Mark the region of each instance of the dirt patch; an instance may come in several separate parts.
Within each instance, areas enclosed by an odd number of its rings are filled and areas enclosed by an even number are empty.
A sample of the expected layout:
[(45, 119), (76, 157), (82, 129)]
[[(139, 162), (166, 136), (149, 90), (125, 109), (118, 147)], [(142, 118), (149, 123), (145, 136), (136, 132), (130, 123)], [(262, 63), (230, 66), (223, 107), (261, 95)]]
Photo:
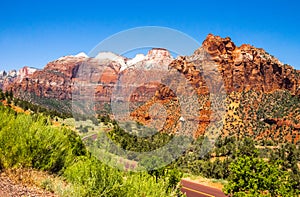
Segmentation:
[(12, 179), (5, 173), (1, 173), (0, 178), (0, 196), (3, 197), (20, 197), (22, 196), (35, 197), (44, 196), (54, 197), (58, 196), (53, 193), (45, 190), (44, 190), (33, 185), (29, 186), (28, 184), (24, 184), (16, 181)]

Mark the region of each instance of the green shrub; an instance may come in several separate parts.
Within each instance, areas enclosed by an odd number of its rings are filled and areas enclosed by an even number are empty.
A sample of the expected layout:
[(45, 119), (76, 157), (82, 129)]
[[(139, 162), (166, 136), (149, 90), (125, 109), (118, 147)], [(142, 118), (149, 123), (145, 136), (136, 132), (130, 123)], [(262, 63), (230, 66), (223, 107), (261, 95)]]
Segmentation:
[(224, 188), (225, 194), (230, 194), (233, 196), (283, 196), (297, 196), (298, 192), (293, 189), (289, 175), (286, 171), (283, 171), (278, 163), (272, 164), (267, 163), (262, 159), (251, 156), (242, 156), (235, 161), (231, 163), (230, 168), (230, 175), (228, 179), (228, 184), (226, 184)]
[(76, 185), (80, 186), (80, 196), (118, 196), (122, 182), (122, 177), (120, 172), (106, 165), (101, 163), (100, 161), (93, 157), (81, 157), (77, 162), (70, 166), (66, 169), (63, 175), (67, 180)]
[(15, 115), (15, 113), (8, 109), (1, 107), (0, 112), (1, 123), (0, 124), (0, 158), (3, 163), (4, 167), (23, 167), (39, 169), (48, 171), (52, 173), (60, 172), (62, 170), (72, 163), (74, 159), (78, 156), (87, 154), (85, 147), (80, 138), (71, 130), (64, 128), (55, 127), (48, 123), (50, 122), (47, 118), (40, 116), (31, 116), (24, 114)]
[[(155, 178), (147, 173), (148, 172), (141, 172), (137, 173), (133, 173), (126, 176), (124, 182), (123, 186), (120, 191), (118, 196), (131, 197), (151, 196), (155, 197), (174, 196), (179, 196), (183, 195), (179, 192), (179, 188), (177, 180), (178, 176), (179, 175), (175, 172), (171, 172), (170, 176), (167, 176), (161, 179), (160, 179), (156, 182)], [(176, 174), (171, 174), (174, 173)], [(175, 178), (176, 180), (173, 179)]]
[[(14, 167), (33, 168), (50, 172), (63, 176), (67, 182), (72, 183), (73, 190), (72, 196), (155, 196), (175, 196), (179, 195), (179, 190), (176, 184), (180, 178), (175, 172), (161, 178), (157, 181), (152, 176), (145, 172), (137, 173), (122, 172), (104, 164), (99, 160), (91, 156), (87, 151), (80, 137), (72, 131), (63, 127), (58, 127), (51, 125), (50, 118), (35, 114), (34, 115), (18, 114), (9, 108), (0, 105), (0, 169)], [(52, 191), (55, 187), (51, 181), (45, 180), (42, 184), (42, 188)]]

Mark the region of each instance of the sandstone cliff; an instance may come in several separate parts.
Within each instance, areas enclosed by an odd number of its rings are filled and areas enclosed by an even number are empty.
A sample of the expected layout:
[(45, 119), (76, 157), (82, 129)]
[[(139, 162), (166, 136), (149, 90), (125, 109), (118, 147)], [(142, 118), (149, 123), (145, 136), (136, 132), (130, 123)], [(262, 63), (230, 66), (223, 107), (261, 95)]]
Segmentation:
[[(131, 119), (147, 125), (159, 124), (158, 120), (165, 118), (165, 123), (160, 130), (168, 132), (176, 133), (184, 119), (181, 114), (179, 95), (186, 89), (179, 80), (178, 74), (184, 77), (187, 83), (198, 97), (198, 102), (201, 109), (196, 114), (188, 118), (198, 124), (197, 131), (191, 131), (194, 136), (202, 135), (210, 123), (221, 121), (221, 117), (212, 117), (212, 103), (209, 99), (209, 95), (224, 92), (229, 95), (231, 103), (228, 103), (223, 134), (227, 135), (232, 130), (237, 131), (250, 126), (250, 133), (254, 134), (254, 126), (247, 118), (259, 122), (258, 115), (252, 117), (241, 115), (245, 112), (249, 113), (250, 108), (258, 113), (261, 109), (260, 104), (252, 109), (249, 103), (244, 105), (242, 100), (244, 92), (254, 91), (260, 94), (275, 94), (279, 91), (287, 91), (293, 96), (299, 96), (300, 72), (288, 65), (282, 63), (277, 59), (262, 49), (246, 44), (237, 47), (229, 38), (223, 38), (209, 34), (203, 42), (202, 47), (198, 49), (190, 56), (181, 56), (174, 59), (166, 49), (151, 49), (147, 55), (140, 54), (131, 59), (110, 53), (102, 53), (92, 59), (85, 55), (67, 56), (58, 59), (47, 64), (43, 70), (32, 71), (20, 71), (21, 75), (4, 83), (4, 90), (12, 90), (17, 97), (30, 100), (33, 94), (37, 99), (43, 98), (61, 100), (70, 100), (74, 94), (80, 95), (82, 100), (94, 98), (96, 102), (94, 108), (98, 113), (102, 113), (105, 105), (112, 101), (123, 100), (128, 96)], [(164, 117), (154, 117), (155, 111), (150, 107), (155, 104), (159, 105), (158, 110), (165, 109)], [(279, 127), (288, 125), (277, 119), (282, 117), (271, 117), (263, 115), (263, 118), (273, 120)], [(92, 90), (87, 87), (77, 85), (91, 82), (94, 86)], [(238, 116), (233, 110), (246, 106)], [(294, 127), (298, 129), (298, 123), (294, 121), (286, 121)], [(289, 136), (296, 135), (295, 139), (299, 138), (297, 132), (291, 131)], [(291, 115), (297, 113), (293, 111)], [(236, 106), (232, 107), (233, 102)]]
[[(43, 70), (39, 70), (35, 72), (35, 70), (25, 69), (19, 71), (22, 76), (12, 82), (12, 80), (3, 87), (6, 90), (12, 89), (16, 96), (22, 97), (22, 93), (33, 93), (42, 97), (50, 97), (60, 99), (71, 99), (72, 95), (72, 86), (78, 77), (76, 74), (79, 66), (84, 62), (107, 67), (104, 74), (101, 74), (101, 79), (96, 79), (104, 83), (115, 83), (119, 76), (119, 74), (124, 75), (134, 69), (148, 68), (154, 70), (151, 66), (157, 66), (157, 70), (166, 70), (168, 65), (183, 73), (191, 81), (194, 86), (199, 86), (205, 93), (205, 81), (201, 80), (201, 72), (195, 68), (195, 63), (193, 63), (186, 57), (181, 57), (174, 59), (170, 56), (169, 52), (163, 49), (155, 49), (150, 51), (146, 56), (142, 55), (137, 55), (137, 57), (132, 59), (121, 57), (123, 62), (117, 61), (106, 62), (105, 65), (98, 65), (99, 63), (93, 59), (83, 55), (73, 56), (66, 56), (54, 61), (48, 63)], [(300, 71), (295, 70), (293, 67), (284, 64), (263, 50), (249, 45), (244, 44), (238, 48), (229, 38), (223, 38), (209, 34), (203, 43), (202, 48), (196, 50), (193, 56), (197, 55), (199, 51), (204, 50), (209, 54), (211, 59), (218, 64), (218, 70), (222, 75), (225, 88), (227, 92), (237, 91), (254, 90), (266, 92), (271, 92), (275, 90), (282, 89), (288, 90), (293, 94), (299, 94), (299, 77)], [(98, 87), (97, 92), (101, 98), (105, 94), (105, 88)], [(109, 63), (119, 69), (110, 69)], [(102, 98), (106, 101), (110, 98)], [(29, 75), (31, 77), (24, 77)], [(156, 75), (152, 73), (152, 76)], [(133, 76), (132, 80), (135, 80)]]

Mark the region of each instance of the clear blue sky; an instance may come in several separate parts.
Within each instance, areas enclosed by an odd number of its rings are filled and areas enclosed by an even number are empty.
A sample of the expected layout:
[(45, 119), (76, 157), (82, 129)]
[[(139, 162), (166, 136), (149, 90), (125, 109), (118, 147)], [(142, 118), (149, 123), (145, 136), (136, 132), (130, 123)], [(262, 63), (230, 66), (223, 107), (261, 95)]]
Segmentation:
[(300, 5), (299, 1), (283, 1), (275, 0), (269, 1), (259, 0), (244, 1), (240, 0), (228, 1), (191, 1), (187, 0), (179, 1), (150, 0), (146, 1), (116, 1), (112, 0), (104, 1), (90, 1), (86, 0), (78, 1), (37, 0), (15, 1), (6, 0), (1, 2), (0, 15), (0, 70), (18, 69), (26, 65), (39, 68), (44, 67), (47, 62), (54, 60), (64, 55), (73, 54), (83, 51), (87, 53), (103, 39), (122, 30), (139, 26), (163, 26), (173, 28), (188, 34), (200, 42), (204, 40), (207, 34), (211, 33), (223, 36), (230, 36), (237, 45), (248, 43), (267, 50), (271, 54), (279, 58), (282, 62), (290, 64), (300, 70)]

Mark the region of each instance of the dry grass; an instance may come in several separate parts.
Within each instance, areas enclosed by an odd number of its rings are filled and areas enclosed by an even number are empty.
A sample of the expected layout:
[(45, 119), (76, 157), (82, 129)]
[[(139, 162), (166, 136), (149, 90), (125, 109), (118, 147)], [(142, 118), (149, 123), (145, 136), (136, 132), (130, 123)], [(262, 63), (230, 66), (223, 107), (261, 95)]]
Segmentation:
[(29, 110), (26, 110), (26, 111), (22, 108), (18, 106), (16, 106), (13, 104), (8, 104), (6, 100), (2, 100), (4, 101), (0, 101), (4, 106), (8, 106), (12, 109), (18, 113), (23, 113), (27, 114), (27, 115), (31, 113)]
[(210, 157), (210, 162), (215, 162), (217, 158), (221, 161), (223, 162), (227, 157), (225, 156), (215, 157), (215, 156), (211, 158)]
[(207, 186), (215, 188), (222, 190), (224, 186), (225, 181), (223, 180), (210, 179), (198, 176), (191, 176), (184, 178), (186, 180), (197, 183)]
[(62, 178), (52, 175), (48, 174), (47, 172), (39, 171), (31, 169), (7, 169), (1, 173), (0, 176), (7, 177), (13, 182), (13, 183), (22, 185), (31, 188), (39, 190), (44, 190), (53, 193), (54, 196), (78, 196), (78, 192), (74, 186), (70, 184), (65, 182)]

